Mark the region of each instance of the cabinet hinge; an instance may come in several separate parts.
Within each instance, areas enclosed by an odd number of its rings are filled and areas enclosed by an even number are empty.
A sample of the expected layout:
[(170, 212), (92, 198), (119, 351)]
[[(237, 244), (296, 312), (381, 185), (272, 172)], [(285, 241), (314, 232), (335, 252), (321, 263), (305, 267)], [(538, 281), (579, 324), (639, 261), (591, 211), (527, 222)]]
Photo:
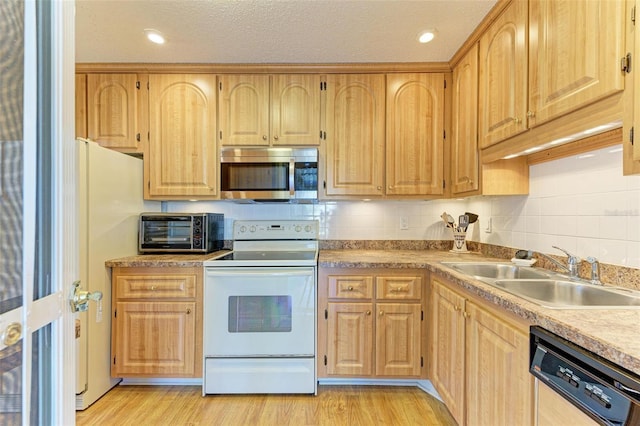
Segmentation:
[(149, 90), (150, 86), (150, 84), (148, 81), (146, 85), (147, 86), (147, 90)]
[(421, 355), (421, 360), (420, 358), (421, 363), (421, 367), (424, 367), (424, 359)]
[(634, 26), (635, 24), (635, 18), (636, 8), (634, 5), (631, 10), (631, 21)]
[(631, 53), (627, 53), (627, 55), (621, 59), (621, 71), (623, 72), (630, 73), (631, 71)]
[(444, 179), (443, 178), (442, 187), (443, 189), (446, 188), (446, 184)]
[(326, 189), (326, 181), (323, 181), (323, 189)]
[(140, 133), (137, 133), (136, 136), (136, 140), (139, 142), (141, 140), (141, 136)]
[(117, 317), (117, 310), (114, 310), (114, 318)]
[(324, 318), (327, 319), (328, 319), (328, 311), (326, 308), (324, 311)]
[(222, 140), (222, 131), (220, 131), (219, 134), (219, 139)]
[(114, 357), (113, 359), (113, 363), (115, 366), (116, 362), (116, 357)]
[(322, 91), (326, 91), (327, 87), (327, 83), (325, 82), (320, 82), (320, 90)]
[(447, 83), (445, 78), (444, 83), (444, 89), (448, 88), (447, 87)]
[(446, 139), (446, 130), (443, 130), (443, 139)]
[(222, 84), (223, 83), (219, 82), (219, 90), (222, 91)]
[(138, 89), (139, 91), (141, 84), (140, 86), (140, 81), (136, 81), (136, 89)]
[(631, 127), (630, 131), (629, 132), (629, 137), (631, 145), (634, 145), (634, 127)]
[(421, 311), (421, 321), (424, 321), (424, 311)]
[(324, 364), (326, 367), (327, 363), (327, 357), (328, 356), (324, 355)]

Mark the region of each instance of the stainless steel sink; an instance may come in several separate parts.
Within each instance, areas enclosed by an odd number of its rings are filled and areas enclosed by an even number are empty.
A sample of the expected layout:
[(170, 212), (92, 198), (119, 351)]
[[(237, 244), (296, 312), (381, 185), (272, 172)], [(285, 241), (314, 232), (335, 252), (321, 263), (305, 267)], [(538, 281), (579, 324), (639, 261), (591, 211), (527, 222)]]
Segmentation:
[(522, 280), (496, 280), (491, 284), (508, 292), (543, 306), (551, 308), (609, 308), (613, 307), (640, 308), (640, 292), (617, 288), (611, 288), (570, 281), (547, 279), (526, 279)]
[(441, 263), (458, 271), (475, 277), (478, 279), (490, 279), (494, 280), (499, 279), (537, 279), (544, 278), (546, 279), (550, 277), (549, 273), (537, 268), (517, 266), (511, 263), (501, 262), (502, 263), (492, 262), (443, 262)]

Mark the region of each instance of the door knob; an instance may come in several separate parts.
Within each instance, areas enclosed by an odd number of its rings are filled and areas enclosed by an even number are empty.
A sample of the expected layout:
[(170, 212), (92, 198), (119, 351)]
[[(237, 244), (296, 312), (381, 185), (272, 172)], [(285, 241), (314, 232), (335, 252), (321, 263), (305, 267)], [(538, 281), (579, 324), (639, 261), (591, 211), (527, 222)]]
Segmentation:
[(21, 339), (22, 335), (22, 328), (21, 324), (17, 322), (14, 322), (9, 324), (2, 334), (1, 339), (5, 346), (11, 346), (17, 343)]
[(102, 319), (102, 300), (103, 294), (99, 291), (91, 292), (80, 289), (80, 281), (75, 281), (73, 284), (72, 293), (70, 299), (69, 298), (72, 312), (83, 312), (88, 310), (89, 300), (94, 300), (97, 304), (96, 322), (100, 322)]

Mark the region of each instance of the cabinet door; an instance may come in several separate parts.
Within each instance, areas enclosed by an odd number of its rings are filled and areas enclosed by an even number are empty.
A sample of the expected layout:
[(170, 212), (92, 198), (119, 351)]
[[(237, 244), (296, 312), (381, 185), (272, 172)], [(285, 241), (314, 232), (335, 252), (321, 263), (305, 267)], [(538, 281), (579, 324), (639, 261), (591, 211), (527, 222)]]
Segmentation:
[(533, 378), (528, 371), (529, 363), (529, 335), (518, 330), (507, 322), (471, 303), (467, 303), (465, 311), (468, 317), (466, 332), (466, 363), (467, 425), (503, 424), (508, 425), (531, 425), (533, 421)]
[(419, 376), (421, 372), (421, 305), (417, 303), (376, 303), (376, 376)]
[(126, 152), (142, 152), (141, 145), (142, 132), (146, 133), (146, 104), (142, 101), (148, 99), (141, 94), (142, 86), (146, 92), (146, 82), (142, 82), (137, 74), (88, 74), (87, 79), (87, 130), (88, 138), (98, 142), (101, 146)]
[(529, 5), (530, 32), (529, 83), (531, 117), (529, 121), (529, 128), (624, 89), (624, 74), (620, 70), (620, 60), (624, 55), (624, 1), (598, 0), (583, 1), (567, 0), (530, 0)]
[(131, 374), (138, 375), (191, 376), (195, 374), (196, 302), (119, 302), (115, 305), (113, 348), (114, 358), (112, 366), (112, 377), (119, 377)]
[(372, 313), (373, 307), (372, 303), (328, 303), (327, 340), (327, 375), (370, 376), (373, 372), (373, 322)]
[(444, 93), (444, 73), (431, 73), (429, 74), (387, 74), (386, 117), (386, 193), (396, 195), (430, 195), (443, 193)]
[(271, 143), (276, 146), (285, 146), (318, 145), (320, 141), (320, 75), (275, 75), (271, 76)]
[(479, 177), (478, 132), (477, 128), (478, 116), (478, 47), (475, 43), (462, 60), (458, 63), (453, 71), (452, 104), (451, 166), (452, 182), (452, 193), (457, 194), (479, 190)]
[(75, 135), (79, 138), (88, 138), (87, 129), (87, 74), (76, 74), (75, 79)]
[(431, 353), (430, 357), (431, 373), (430, 377), (435, 388), (441, 396), (450, 412), (459, 424), (464, 424), (465, 378), (464, 354), (465, 346), (465, 321), (462, 315), (465, 304), (465, 299), (456, 293), (449, 290), (433, 279), (432, 284), (431, 315)]
[(219, 134), (221, 146), (266, 146), (270, 144), (269, 120), (269, 75), (220, 75), (219, 80)]
[(217, 155), (215, 133), (216, 104), (215, 99), (215, 76), (202, 74), (194, 75), (150, 75), (150, 134), (148, 162), (145, 166), (148, 184), (145, 190), (150, 198), (164, 199), (217, 198)]
[(479, 89), (479, 119), (480, 147), (485, 148), (509, 137), (527, 130), (526, 110), (527, 112), (527, 1), (513, 1), (480, 38)]
[(382, 196), (384, 183), (385, 93), (385, 76), (372, 74), (362, 75), (333, 75), (327, 75), (327, 130), (326, 153), (326, 195)]

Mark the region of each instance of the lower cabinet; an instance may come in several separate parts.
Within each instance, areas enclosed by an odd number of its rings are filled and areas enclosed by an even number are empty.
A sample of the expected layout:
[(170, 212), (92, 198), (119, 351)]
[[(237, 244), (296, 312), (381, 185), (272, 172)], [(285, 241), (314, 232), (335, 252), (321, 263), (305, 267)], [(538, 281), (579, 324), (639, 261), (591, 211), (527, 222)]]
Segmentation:
[(423, 287), (426, 283), (425, 271), (417, 270), (393, 270), (320, 268), (319, 274), (318, 331), (318, 377), (401, 378), (419, 378), (425, 376), (423, 369), (425, 330), (423, 318)]
[(533, 425), (533, 377), (529, 373), (529, 341), (527, 324), (469, 295), (452, 289), (452, 285), (439, 275), (432, 275), (431, 281), (430, 322), (430, 379), (459, 425), (485, 425), (489, 424), (518, 425)]
[(202, 268), (177, 267), (173, 268), (137, 268), (117, 267), (112, 270), (112, 359), (111, 376), (116, 377), (173, 377), (196, 378), (202, 377), (202, 350), (201, 346), (202, 324)]

